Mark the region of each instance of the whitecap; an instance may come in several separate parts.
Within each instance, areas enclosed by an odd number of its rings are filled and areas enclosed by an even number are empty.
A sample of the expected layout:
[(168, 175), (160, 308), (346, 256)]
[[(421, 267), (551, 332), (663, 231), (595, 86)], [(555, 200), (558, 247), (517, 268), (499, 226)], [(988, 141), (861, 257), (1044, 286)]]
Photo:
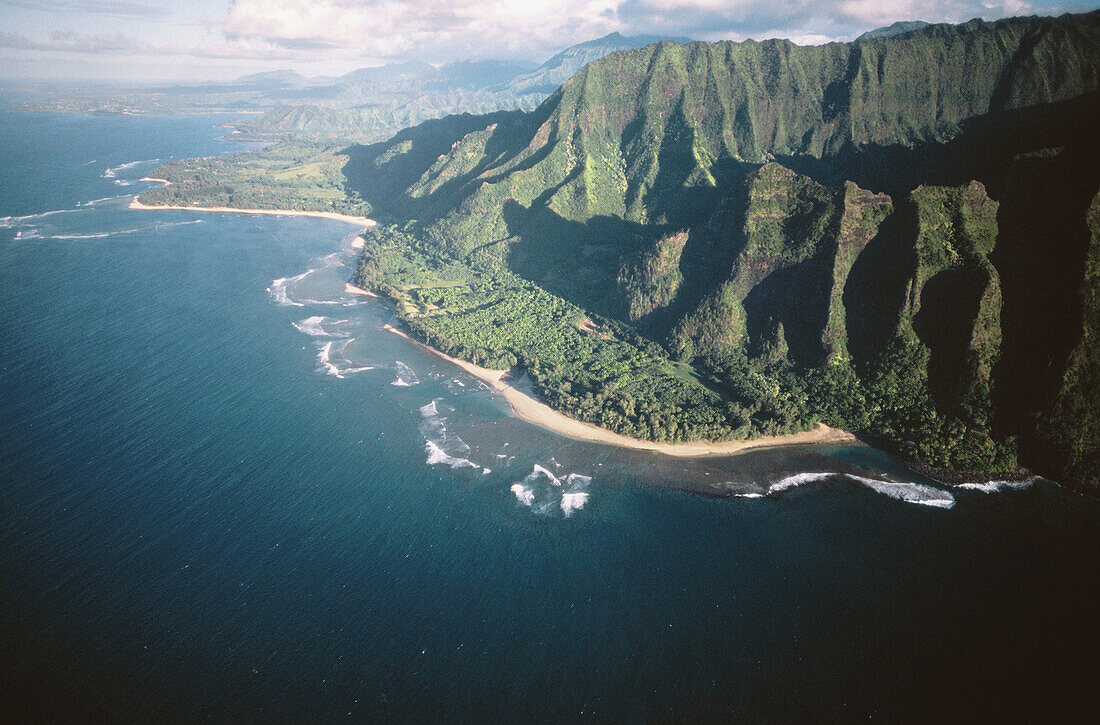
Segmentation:
[(126, 163), (116, 166), (107, 168), (101, 176), (104, 178), (115, 178), (119, 172), (136, 166), (142, 164), (159, 162), (159, 159), (149, 159), (147, 160), (140, 160)]
[(1031, 487), (1038, 479), (1038, 477), (1021, 480), (993, 480), (985, 482), (978, 482), (958, 484), (954, 487), (958, 489), (979, 491), (986, 494), (991, 494), (1001, 492), (1007, 490), (1021, 490)]
[(292, 323), (297, 329), (305, 334), (316, 337), (326, 337), (345, 338), (349, 337), (348, 333), (336, 331), (331, 331), (325, 328), (325, 325), (335, 325), (347, 323), (349, 320), (334, 320), (326, 322), (327, 318), (324, 316), (312, 316), (300, 321)]
[(365, 365), (355, 365), (344, 356), (344, 351), (349, 344), (354, 341), (354, 338), (348, 338), (342, 341), (330, 341), (320, 346), (317, 358), (318, 362), (318, 368), (323, 370), (328, 374), (342, 379), (348, 375), (373, 369), (377, 366)]
[[(818, 482), (835, 477), (844, 477), (859, 483), (878, 493), (903, 502), (946, 509), (953, 507), (956, 499), (948, 492), (931, 486), (912, 482), (877, 479), (836, 472), (805, 472), (786, 477), (770, 485), (767, 490), (766, 495), (780, 493), (810, 483)], [(760, 498), (763, 494), (755, 493), (735, 494), (745, 498)]]
[(583, 508), (590, 498), (588, 488), (592, 480), (591, 477), (576, 473), (570, 473), (560, 477), (551, 472), (548, 468), (539, 464), (534, 464), (531, 472), (521, 481), (511, 484), (511, 490), (518, 501), (540, 515), (551, 515), (558, 510), (565, 518)]
[(201, 219), (197, 219), (193, 220), (176, 222), (159, 222), (154, 225), (154, 230), (158, 230), (165, 228), (175, 227), (189, 225), (200, 224), (205, 221)]
[(397, 377), (390, 385), (401, 387), (410, 387), (419, 384), (419, 380), (414, 372), (406, 364), (401, 361), (396, 361)]
[(571, 493), (563, 493), (560, 505), (564, 516), (568, 517), (575, 511), (583, 508), (588, 499), (589, 495), (587, 492), (575, 492)]
[(10, 216), (0, 217), (0, 227), (12, 227), (17, 225), (21, 225), (27, 222), (61, 214), (76, 213), (83, 210), (76, 207), (76, 209), (66, 209), (52, 210), (39, 213), (20, 216)]
[(931, 486), (910, 482), (904, 482), (888, 481), (844, 474), (849, 478), (861, 483), (879, 493), (904, 502), (939, 508), (950, 509), (955, 505), (955, 498), (949, 493)]
[(829, 478), (838, 474), (827, 472), (806, 472), (786, 477), (770, 485), (768, 489), (768, 494), (781, 492), (809, 483), (818, 482)]
[(302, 279), (314, 270), (310, 270), (297, 276), (288, 278), (280, 278), (273, 280), (267, 291), (275, 300), (279, 305), (286, 306), (304, 306), (304, 304), (290, 299), (287, 293), (287, 286)]
[(320, 300), (309, 298), (303, 298), (298, 301), (303, 305), (341, 305), (343, 301), (337, 300)]
[(448, 465), (453, 469), (465, 467), (478, 468), (481, 467), (466, 458), (454, 456), (447, 453), (439, 444), (432, 440), (425, 441), (425, 448), (428, 453), (427, 464), (429, 465), (444, 464)]
[(119, 195), (117, 196), (113, 196), (100, 198), (78, 203), (77, 207), (93, 207), (105, 202), (134, 198), (130, 195)]
[(469, 459), (466, 454), (470, 454), (471, 448), (461, 438), (448, 432), (445, 418), (440, 414), (438, 402), (442, 399), (436, 399), (418, 409), (423, 420), (420, 425), (420, 429), (425, 438), (425, 449), (428, 454), (426, 464), (431, 465), (444, 464), (453, 469), (462, 468), (470, 468), (482, 470), (482, 475), (487, 475), (492, 470), (481, 466)]
[(292, 323), (298, 330), (308, 335), (315, 336), (325, 336), (326, 334), (320, 324), (326, 319), (322, 316), (312, 316), (301, 321)]
[(134, 228), (96, 233), (84, 234), (58, 234), (50, 235), (46, 238), (54, 239), (65, 240), (93, 239), (104, 238), (120, 235), (129, 234), (142, 231), (144, 230), (140, 228)]
[(511, 490), (519, 502), (529, 507), (534, 506), (535, 496), (533, 488), (526, 487), (521, 483), (516, 483), (511, 486)]

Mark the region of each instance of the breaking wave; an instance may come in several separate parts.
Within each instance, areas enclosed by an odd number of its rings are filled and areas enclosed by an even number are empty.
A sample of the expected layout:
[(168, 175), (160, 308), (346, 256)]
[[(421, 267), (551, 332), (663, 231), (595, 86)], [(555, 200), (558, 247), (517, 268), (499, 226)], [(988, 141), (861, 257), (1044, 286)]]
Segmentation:
[(355, 338), (348, 338), (341, 341), (331, 341), (321, 345), (318, 354), (318, 368), (329, 374), (341, 379), (348, 375), (368, 370), (374, 369), (376, 366), (366, 365), (357, 365), (347, 358), (344, 353), (348, 345), (353, 342)]
[(120, 195), (116, 196), (105, 197), (84, 202), (79, 202), (77, 206), (83, 208), (96, 206), (103, 203), (111, 201), (119, 201), (125, 199), (129, 199), (133, 198), (132, 195)]
[[(347, 305), (347, 300), (343, 293), (345, 275), (341, 268), (348, 264), (343, 252), (335, 252), (313, 260), (313, 266), (298, 275), (274, 279), (267, 290), (277, 303), (283, 306), (327, 305)], [(299, 283), (318, 272), (329, 272), (299, 289), (295, 287)], [(302, 296), (309, 293), (320, 294), (321, 298)], [(333, 298), (327, 297), (331, 293)]]
[(84, 210), (77, 208), (75, 209), (66, 209), (52, 210), (35, 214), (19, 216), (10, 216), (0, 217), (0, 227), (8, 228), (12, 227), (25, 225), (25, 223), (56, 215), (74, 213)]
[(993, 480), (985, 482), (956, 484), (955, 488), (957, 489), (978, 491), (987, 494), (991, 494), (1001, 492), (1007, 490), (1022, 490), (1030, 487), (1038, 480), (1038, 476), (1022, 480)]
[(548, 516), (560, 513), (563, 517), (568, 517), (585, 506), (590, 496), (588, 489), (592, 481), (591, 477), (575, 473), (570, 473), (564, 476), (558, 476), (542, 465), (535, 464), (531, 472), (522, 480), (511, 484), (510, 489), (517, 501), (539, 515)]
[(427, 454), (426, 465), (447, 465), (452, 469), (469, 468), (481, 471), (483, 475), (489, 474), (492, 470), (476, 463), (469, 458), (471, 447), (458, 436), (450, 433), (446, 425), (446, 419), (439, 410), (440, 399), (436, 399), (418, 409), (422, 419), (420, 429), (425, 439), (425, 450)]
[(141, 228), (134, 228), (132, 229), (127, 229), (104, 232), (85, 234), (54, 234), (47, 237), (51, 239), (68, 240), (105, 238), (120, 235), (129, 234), (145, 230)]
[(950, 509), (955, 505), (955, 499), (950, 493), (927, 485), (909, 482), (898, 482), (867, 478), (846, 474), (847, 478), (857, 481), (879, 493), (904, 502), (939, 508)]
[(769, 494), (782, 492), (809, 483), (818, 482), (837, 475), (833, 473), (802, 473), (784, 478), (770, 485), (767, 492)]
[(286, 277), (273, 280), (267, 291), (275, 300), (280, 306), (304, 306), (304, 303), (292, 300), (288, 297), (287, 290), (287, 286), (302, 279), (314, 271), (314, 269), (311, 269), (297, 276), (286, 278)]
[(397, 377), (390, 385), (401, 387), (410, 387), (419, 384), (419, 380), (415, 373), (402, 361), (396, 361)]
[(305, 334), (316, 337), (348, 338), (350, 334), (337, 330), (331, 330), (326, 328), (326, 326), (334, 326), (348, 323), (350, 321), (345, 319), (339, 320), (329, 320), (324, 316), (312, 316), (300, 321), (292, 323), (297, 329)]
[(147, 160), (140, 160), (122, 164), (117, 166), (107, 168), (100, 177), (105, 178), (112, 179), (116, 178), (118, 172), (143, 164), (150, 163), (155, 163), (159, 162), (159, 159), (149, 159)]
[(903, 502), (939, 508), (949, 509), (955, 505), (955, 499), (949, 492), (930, 486), (913, 482), (884, 480), (858, 476), (852, 474), (835, 472), (805, 472), (783, 478), (769, 485), (767, 489), (757, 492), (738, 493), (734, 495), (744, 498), (760, 498), (780, 493), (811, 483), (819, 482), (832, 478), (842, 478), (856, 482), (880, 494)]

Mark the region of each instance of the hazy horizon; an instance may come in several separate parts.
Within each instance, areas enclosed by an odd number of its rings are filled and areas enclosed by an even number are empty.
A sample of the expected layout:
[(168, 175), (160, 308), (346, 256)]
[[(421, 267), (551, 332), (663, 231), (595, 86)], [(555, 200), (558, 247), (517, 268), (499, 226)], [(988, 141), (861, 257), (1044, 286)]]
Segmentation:
[(1073, 2), (1005, 0), (830, 0), (818, 3), (795, 0), (536, 0), (507, 4), (507, 13), (496, 12), (501, 3), (382, 0), (198, 0), (189, 3), (49, 0), (0, 0), (5, 16), (0, 35), (0, 61), (4, 81), (133, 84), (193, 81), (225, 81), (250, 73), (291, 69), (305, 76), (337, 76), (357, 68), (376, 66), (395, 61), (422, 60), (437, 66), (460, 60), (521, 60), (540, 63), (566, 47), (612, 33), (687, 37), (705, 41), (786, 38), (802, 45), (851, 40), (863, 32), (901, 20), (960, 23), (975, 17), (991, 20), (1020, 15), (1056, 15), (1100, 8), (1100, 0)]

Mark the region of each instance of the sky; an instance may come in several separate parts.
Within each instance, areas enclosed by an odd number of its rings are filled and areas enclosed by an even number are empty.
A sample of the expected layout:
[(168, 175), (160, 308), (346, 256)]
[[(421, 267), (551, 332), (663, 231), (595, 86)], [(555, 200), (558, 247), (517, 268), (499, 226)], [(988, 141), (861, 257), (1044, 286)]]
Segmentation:
[(10, 80), (170, 81), (231, 79), (246, 73), (289, 68), (308, 76), (341, 74), (355, 68), (380, 65), (389, 61), (417, 59), (436, 64), (468, 59), (505, 59), (541, 62), (567, 46), (611, 33), (678, 36), (705, 41), (786, 38), (804, 45), (851, 39), (863, 32), (901, 19), (959, 23), (975, 17), (995, 19), (1011, 16), (1089, 11), (1100, 7), (1100, 0), (705, 0), (233, 0), (0, 0), (0, 77)]

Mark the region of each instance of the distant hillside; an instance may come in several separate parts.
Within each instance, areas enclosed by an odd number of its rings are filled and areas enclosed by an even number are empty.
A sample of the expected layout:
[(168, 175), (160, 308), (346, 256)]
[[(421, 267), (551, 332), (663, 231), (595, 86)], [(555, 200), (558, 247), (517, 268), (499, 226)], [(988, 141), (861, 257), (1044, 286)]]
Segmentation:
[(919, 461), (942, 469), (1007, 470), (1017, 460), (1060, 479), (1100, 486), (1100, 427), (1092, 401), (1100, 398), (1100, 318), (1096, 316), (1100, 161), (1100, 12), (1084, 15), (933, 26), (847, 43), (802, 48), (786, 41), (652, 45), (589, 63), (533, 112), (422, 133), (413, 128), (390, 141), (348, 151), (349, 188), (396, 219), (420, 220), (409, 229), (423, 249), (483, 269), (513, 272), (576, 305), (634, 327), (737, 400), (758, 400), (736, 414), (782, 426), (811, 417), (862, 432)]
[(690, 39), (658, 36), (637, 36), (625, 37), (618, 33), (612, 33), (604, 37), (572, 46), (560, 52), (535, 69), (514, 77), (489, 91), (516, 95), (537, 94), (549, 95), (587, 63), (600, 59), (614, 52), (635, 49), (666, 40), (682, 43), (691, 42)]
[(866, 40), (897, 35), (926, 27), (929, 23), (922, 21), (899, 21), (887, 26), (877, 28), (862, 34), (856, 40)]
[(626, 37), (614, 33), (602, 38), (571, 46), (534, 69), (528, 64), (495, 61), (459, 62), (436, 68), (423, 63), (410, 62), (354, 71), (308, 93), (298, 93), (296, 103), (289, 96), (285, 104), (256, 118), (243, 120), (237, 125), (243, 134), (259, 137), (317, 141), (345, 140), (358, 142), (381, 140), (402, 129), (429, 119), (462, 113), (484, 113), (500, 110), (532, 110), (585, 64), (614, 52), (642, 47), (662, 39), (655, 36)]

